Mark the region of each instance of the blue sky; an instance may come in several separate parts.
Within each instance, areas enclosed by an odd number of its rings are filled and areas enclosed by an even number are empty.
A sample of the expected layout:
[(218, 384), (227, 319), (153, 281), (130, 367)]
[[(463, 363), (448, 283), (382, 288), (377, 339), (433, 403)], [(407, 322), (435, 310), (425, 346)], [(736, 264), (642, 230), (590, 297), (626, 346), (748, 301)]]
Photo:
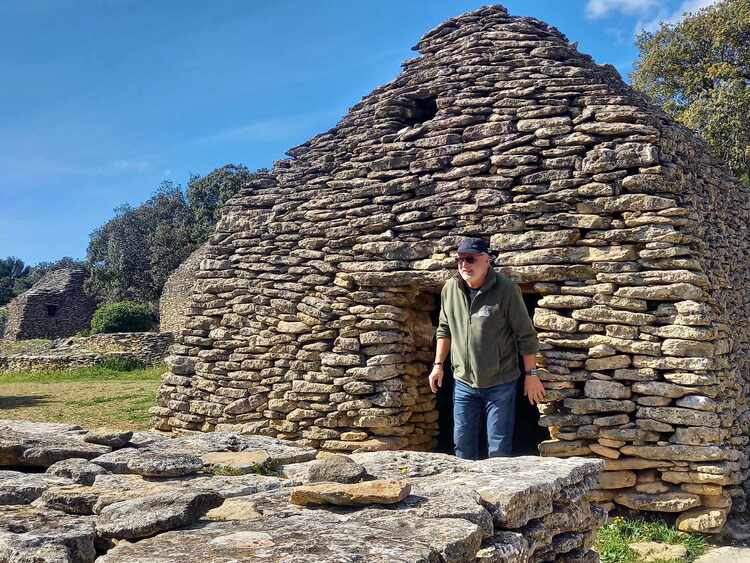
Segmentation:
[[(426, 31), (448, 18), (489, 2), (461, 0), (232, 0), (87, 0), (4, 0), (0, 5), (0, 66), (3, 80), (0, 89), (0, 257), (16, 256), (31, 264), (68, 256), (84, 258), (90, 232), (110, 218), (115, 207), (126, 202), (136, 205), (149, 197), (164, 178), (184, 185), (191, 174), (205, 174), (226, 163), (244, 164), (250, 168), (268, 167), (288, 149), (333, 126), (361, 97), (398, 74), (401, 61), (415, 55), (410, 49)], [(509, 0), (503, 3), (513, 15), (531, 15), (554, 25), (599, 63), (611, 63), (626, 77), (637, 54), (632, 40), (638, 29), (657, 27), (659, 20), (676, 21), (682, 13), (710, 4), (714, 0)]]

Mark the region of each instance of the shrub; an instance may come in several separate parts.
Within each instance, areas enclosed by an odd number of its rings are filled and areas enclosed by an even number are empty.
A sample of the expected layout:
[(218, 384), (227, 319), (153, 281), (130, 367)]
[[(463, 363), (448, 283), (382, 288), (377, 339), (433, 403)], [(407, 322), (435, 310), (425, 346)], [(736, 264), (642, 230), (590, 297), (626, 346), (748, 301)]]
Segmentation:
[(3, 308), (0, 308), (0, 338), (2, 338), (5, 328), (5, 326), (7, 322), (7, 310)]
[(153, 314), (148, 306), (130, 301), (122, 301), (102, 306), (97, 309), (91, 320), (91, 334), (122, 332), (142, 332), (151, 330), (156, 322)]
[(130, 356), (108, 356), (97, 366), (114, 371), (120, 371), (124, 372), (145, 369), (145, 364), (141, 361)]

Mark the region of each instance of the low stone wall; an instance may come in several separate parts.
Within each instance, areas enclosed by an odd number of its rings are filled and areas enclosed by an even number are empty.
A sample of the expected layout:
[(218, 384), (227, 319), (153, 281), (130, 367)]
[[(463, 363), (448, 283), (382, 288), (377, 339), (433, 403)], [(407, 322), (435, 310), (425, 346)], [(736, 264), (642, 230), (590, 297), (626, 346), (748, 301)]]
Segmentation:
[(589, 504), (586, 495), (595, 486), (602, 461), (589, 459), (501, 458), (472, 462), (441, 454), (398, 451), (382, 451), (315, 459), (317, 451), (273, 438), (232, 433), (193, 434), (174, 438), (151, 432), (86, 431), (75, 426), (0, 420), (6, 454), (0, 460), (3, 477), (0, 509), (0, 560), (58, 561), (126, 563), (137, 561), (311, 561), (329, 563), (344, 561), (469, 563), (557, 561), (595, 563), (599, 557), (589, 548), (606, 514)]
[(126, 357), (141, 362), (145, 365), (154, 365), (162, 360), (173, 339), (172, 333), (160, 333), (144, 332), (142, 333), (122, 333), (100, 334), (84, 337), (72, 337), (52, 341), (49, 349), (42, 353), (26, 354), (22, 353), (0, 357), (0, 372), (59, 370), (96, 365), (111, 357)]

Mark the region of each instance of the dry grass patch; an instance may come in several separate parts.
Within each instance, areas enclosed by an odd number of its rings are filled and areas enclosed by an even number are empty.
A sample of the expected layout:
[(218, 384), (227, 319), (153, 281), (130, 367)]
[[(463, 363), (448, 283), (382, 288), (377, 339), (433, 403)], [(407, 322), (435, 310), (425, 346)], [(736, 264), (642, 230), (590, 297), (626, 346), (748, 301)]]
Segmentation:
[(166, 370), (163, 366), (125, 371), (104, 367), (85, 368), (56, 372), (0, 374), (0, 418), (20, 419), (36, 421), (61, 422), (76, 424), (86, 427), (111, 426), (127, 430), (143, 430), (149, 427), (148, 409), (154, 404), (161, 374)]
[(53, 341), (45, 339), (37, 339), (14, 341), (0, 339), (0, 356), (6, 356), (18, 354), (43, 354), (51, 349)]

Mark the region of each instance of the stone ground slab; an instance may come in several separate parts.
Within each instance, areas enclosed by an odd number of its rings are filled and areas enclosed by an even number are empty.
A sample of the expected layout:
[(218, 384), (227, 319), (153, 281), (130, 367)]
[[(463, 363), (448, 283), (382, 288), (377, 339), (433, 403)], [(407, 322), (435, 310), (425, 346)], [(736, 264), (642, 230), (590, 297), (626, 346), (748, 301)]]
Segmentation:
[[(0, 506), (0, 561), (47, 563), (91, 563), (96, 545), (102, 562), (233, 561), (337, 562), (341, 561), (478, 562), (485, 563), (560, 560), (582, 563), (592, 562), (591, 542), (605, 514), (591, 507), (584, 496), (596, 485), (602, 461), (587, 459), (515, 458), (468, 462), (447, 455), (412, 452), (370, 452), (336, 460), (332, 472), (318, 471), (325, 463), (313, 458), (315, 451), (264, 437), (220, 433), (169, 438), (135, 434), (126, 448), (104, 454), (91, 463), (74, 454), (55, 469), (75, 477), (84, 468), (94, 476), (93, 484), (36, 472), (0, 471), (7, 493), (19, 494), (27, 505)], [(276, 462), (284, 462), (282, 473), (294, 478), (248, 474), (213, 475), (204, 468), (189, 476), (146, 476), (129, 473), (128, 464), (186, 456), (210, 458), (239, 465), (257, 459), (260, 451)], [(369, 504), (358, 507), (341, 506), (305, 507), (290, 503), (292, 486), (369, 488), (383, 481), (400, 483), (390, 505)], [(21, 428), (25, 442), (71, 441), (81, 445), (84, 430), (61, 425), (35, 434), (29, 426)], [(311, 482), (330, 476), (357, 478), (366, 471), (365, 480), (352, 484)], [(17, 444), (4, 452), (18, 452)], [(116, 472), (101, 473), (97, 466)]]
[(53, 563), (92, 563), (96, 557), (94, 520), (90, 517), (70, 516), (63, 513), (24, 506), (25, 507), (0, 507), (0, 561), (14, 562)]
[(41, 496), (45, 491), (51, 487), (67, 485), (71, 484), (75, 481), (63, 477), (53, 476), (44, 474), (28, 473), (0, 470), (0, 505), (22, 505), (29, 504)]
[(398, 513), (391, 513), (379, 519), (357, 517), (347, 518), (319, 511), (315, 518), (300, 515), (282, 518), (271, 516), (261, 520), (204, 524), (183, 530), (169, 532), (134, 544), (122, 542), (97, 561), (104, 563), (131, 563), (147, 560), (151, 563), (198, 560), (208, 563), (247, 561), (270, 561), (331, 563), (345, 561), (364, 561), (375, 563), (446, 561), (451, 562), (466, 561), (477, 552), (480, 546), (481, 536), (477, 527), (466, 521), (454, 519), (415, 520), (411, 517), (399, 517)]
[(694, 563), (750, 563), (750, 547), (735, 547), (725, 546), (711, 549), (706, 553), (695, 560)]
[(687, 555), (687, 550), (683, 545), (667, 544), (650, 541), (648, 542), (640, 542), (630, 544), (630, 548), (638, 555), (640, 560), (646, 563), (657, 561), (670, 560), (675, 560), (682, 561)]
[(258, 450), (264, 450), (270, 458), (271, 463), (278, 465), (297, 463), (315, 459), (317, 452), (314, 448), (301, 447), (293, 443), (264, 436), (252, 435), (246, 435), (230, 432), (215, 432), (209, 433), (191, 434), (171, 439), (167, 442), (147, 445), (144, 449), (162, 452), (173, 450), (198, 455), (211, 452), (246, 452)]

